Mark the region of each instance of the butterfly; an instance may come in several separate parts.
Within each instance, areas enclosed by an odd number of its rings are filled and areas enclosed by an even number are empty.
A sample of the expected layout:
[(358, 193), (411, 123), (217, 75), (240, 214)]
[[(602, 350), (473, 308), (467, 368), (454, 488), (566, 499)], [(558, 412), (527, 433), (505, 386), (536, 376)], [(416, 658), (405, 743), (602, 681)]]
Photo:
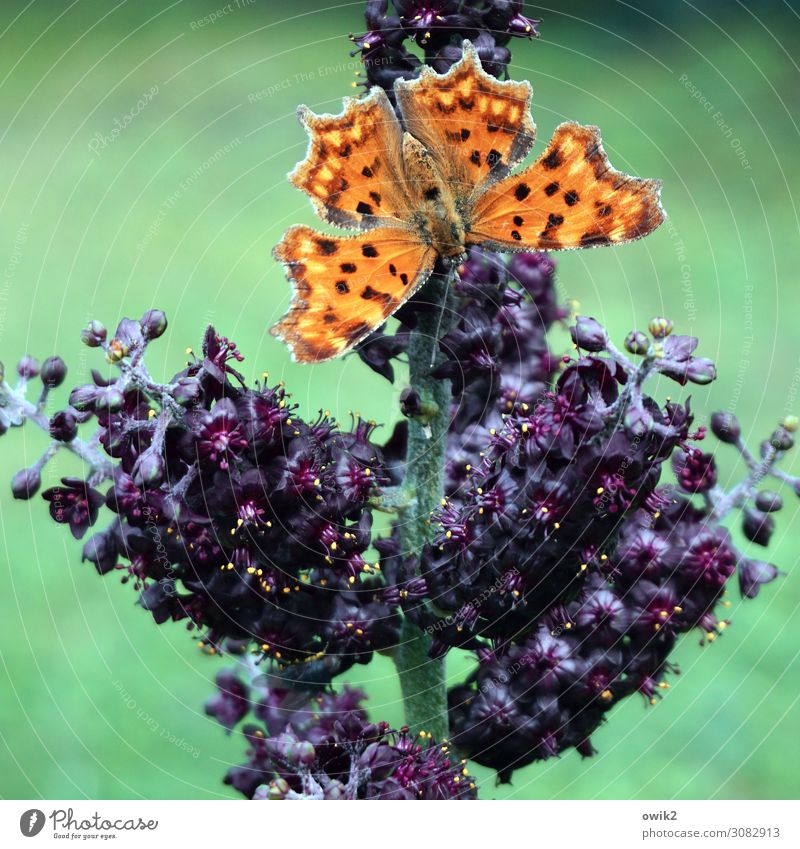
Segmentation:
[(359, 232), (349, 236), (329, 235), (303, 225), (289, 227), (272, 255), (285, 265), (294, 293), (288, 312), (270, 331), (287, 344), (298, 362), (321, 362), (344, 354), (379, 327), (428, 280), (438, 259), (456, 265), (471, 245), (503, 252), (554, 250), (615, 244), (642, 238), (665, 219), (660, 200), (660, 181), (634, 178), (612, 168), (604, 151), (598, 128), (569, 122), (558, 126), (544, 153), (527, 168), (514, 172), (534, 144), (535, 126), (530, 113), (531, 87), (527, 81), (501, 81), (484, 72), (474, 46), (464, 41), (463, 57), (443, 76), (426, 67), (416, 80), (397, 80), (395, 90), (400, 120), (383, 89), (375, 88), (364, 99), (348, 98), (340, 115), (317, 115), (301, 105), (297, 113), (310, 138), (308, 153), (288, 178), (309, 196), (319, 217), (330, 224)]

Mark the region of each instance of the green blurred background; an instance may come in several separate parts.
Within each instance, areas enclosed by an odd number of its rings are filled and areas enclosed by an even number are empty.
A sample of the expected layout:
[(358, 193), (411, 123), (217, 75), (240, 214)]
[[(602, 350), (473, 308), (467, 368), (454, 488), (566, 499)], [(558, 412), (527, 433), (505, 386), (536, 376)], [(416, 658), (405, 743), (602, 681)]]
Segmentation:
[[(0, 41), (0, 356), (9, 368), (26, 350), (41, 357), (58, 351), (71, 365), (70, 386), (85, 379), (93, 361), (76, 337), (90, 316), (107, 324), (157, 305), (171, 317), (169, 334), (151, 349), (150, 369), (163, 377), (175, 371), (211, 321), (246, 352), (245, 373), (283, 378), (307, 415), (325, 407), (342, 417), (354, 409), (383, 422), (394, 418), (398, 393), (352, 358), (312, 368), (293, 365), (281, 345), (264, 332), (288, 303), (288, 287), (268, 252), (289, 223), (314, 221), (309, 205), (284, 179), (307, 145), (293, 114), (301, 101), (318, 110), (337, 111), (357, 74), (346, 35), (362, 29), (361, 3), (233, 1), (215, 24), (201, 21), (225, 2), (56, 2), (4, 0)], [(608, 325), (617, 339), (655, 314), (667, 314), (720, 364), (717, 383), (691, 392), (701, 421), (717, 407), (734, 411), (754, 446), (786, 412), (799, 413), (800, 364), (797, 187), (800, 70), (795, 62), (800, 20), (792, 2), (602, 2), (525, 8), (544, 21), (539, 42), (515, 41), (512, 75), (532, 80), (540, 146), (562, 119), (599, 124), (614, 165), (641, 176), (662, 177), (669, 222), (641, 244), (559, 256), (559, 290)], [(231, 795), (220, 781), (227, 765), (241, 760), (242, 746), (202, 714), (220, 660), (203, 655), (181, 625), (155, 626), (113, 575), (100, 581), (65, 529), (49, 522), (42, 502), (12, 502), (5, 483), (0, 498), (0, 795), (4, 797), (107, 798), (223, 798)], [(648, 710), (637, 697), (616, 708), (593, 739), (599, 755), (584, 762), (574, 753), (518, 772), (512, 786), (496, 788), (488, 771), (477, 768), (483, 798), (791, 798), (800, 794), (800, 640), (797, 501), (789, 492), (769, 556), (788, 574), (745, 604), (730, 591), (732, 627), (714, 645), (701, 648), (692, 633), (675, 653), (683, 671), (661, 704)], [(389, 663), (379, 661), (344, 676), (367, 687), (373, 716), (400, 724), (399, 692)], [(0, 481), (37, 457), (45, 442), (28, 430), (7, 434), (0, 445)], [(719, 452), (723, 483), (742, 472), (728, 452)], [(49, 467), (47, 484), (77, 468), (61, 456)], [(464, 664), (452, 655), (448, 673), (457, 678)]]

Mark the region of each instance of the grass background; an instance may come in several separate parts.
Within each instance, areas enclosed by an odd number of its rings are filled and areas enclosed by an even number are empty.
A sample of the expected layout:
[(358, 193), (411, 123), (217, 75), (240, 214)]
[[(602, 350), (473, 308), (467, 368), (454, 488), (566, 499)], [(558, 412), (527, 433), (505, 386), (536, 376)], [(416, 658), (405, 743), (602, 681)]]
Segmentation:
[[(165, 376), (175, 371), (210, 320), (246, 352), (245, 373), (283, 378), (307, 415), (324, 407), (343, 417), (351, 408), (382, 421), (393, 418), (398, 393), (352, 359), (310, 368), (293, 365), (281, 345), (264, 332), (288, 304), (288, 287), (268, 252), (289, 223), (314, 221), (308, 203), (284, 178), (307, 144), (293, 114), (298, 103), (336, 112), (356, 75), (346, 35), (362, 28), (361, 3), (234, 1), (214, 24), (202, 17), (227, 8), (223, 2), (56, 2), (4, 0), (0, 34), (0, 357), (10, 370), (20, 354), (62, 354), (71, 365), (70, 386), (85, 379), (93, 361), (76, 334), (91, 316), (109, 324), (157, 305), (170, 315), (170, 331), (152, 350), (150, 369)], [(511, 73), (531, 80), (541, 146), (562, 119), (599, 124), (614, 165), (633, 174), (662, 177), (669, 222), (645, 242), (612, 250), (582, 251), (559, 257), (559, 292), (608, 325), (616, 339), (656, 314), (667, 314), (720, 364), (717, 383), (691, 392), (701, 421), (717, 408), (734, 411), (754, 447), (784, 413), (799, 413), (800, 359), (797, 214), (799, 70), (794, 58), (800, 24), (794, 2), (604, 2), (528, 9), (545, 20), (538, 43), (515, 42)], [(156, 627), (134, 603), (133, 591), (79, 563), (80, 546), (48, 519), (42, 502), (13, 502), (4, 488), (0, 507), (0, 797), (216, 798), (230, 795), (220, 780), (227, 764), (239, 761), (242, 748), (201, 712), (219, 661), (201, 654), (181, 625)], [(638, 698), (621, 704), (593, 739), (599, 755), (585, 762), (574, 753), (518, 772), (513, 785), (495, 789), (489, 772), (477, 768), (485, 798), (793, 798), (800, 792), (800, 691), (797, 499), (788, 492), (769, 557), (788, 573), (751, 603), (730, 592), (732, 627), (715, 645), (700, 648), (691, 634), (675, 653), (683, 672), (660, 705), (646, 711)], [(400, 724), (399, 692), (388, 662), (379, 661), (344, 676), (367, 687), (373, 716)], [(35, 433), (7, 433), (0, 446), (0, 480), (34, 460), (45, 443)], [(721, 451), (721, 479), (730, 482), (742, 471), (728, 451)], [(65, 456), (48, 467), (48, 485), (76, 468)], [(128, 126), (100, 148), (97, 136), (111, 138), (116, 120)], [(447, 671), (456, 679), (464, 664), (454, 655)]]

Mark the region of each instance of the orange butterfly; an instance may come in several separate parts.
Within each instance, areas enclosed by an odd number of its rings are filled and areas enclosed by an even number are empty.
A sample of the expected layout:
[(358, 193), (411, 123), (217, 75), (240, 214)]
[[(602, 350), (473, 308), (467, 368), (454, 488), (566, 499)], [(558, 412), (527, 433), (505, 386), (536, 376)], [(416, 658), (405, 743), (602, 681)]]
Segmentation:
[(333, 225), (362, 231), (351, 237), (327, 235), (305, 226), (290, 227), (273, 253), (285, 265), (295, 293), (289, 311), (271, 331), (289, 345), (296, 360), (315, 363), (342, 355), (376, 329), (426, 282), (438, 257), (455, 264), (471, 244), (502, 252), (553, 250), (620, 243), (646, 236), (663, 221), (659, 181), (634, 178), (613, 170), (603, 150), (598, 128), (570, 123), (560, 124), (544, 153), (532, 165), (509, 177), (511, 170), (524, 159), (534, 142), (535, 128), (530, 112), (531, 89), (528, 82), (500, 81), (484, 72), (475, 48), (465, 41), (463, 58), (442, 76), (426, 67), (416, 80), (396, 82), (395, 90), (403, 124), (398, 120), (384, 91), (376, 88), (364, 99), (347, 99), (341, 115), (316, 115), (301, 106), (298, 114), (311, 139), (307, 156), (290, 175), (291, 182), (309, 195), (320, 217)]

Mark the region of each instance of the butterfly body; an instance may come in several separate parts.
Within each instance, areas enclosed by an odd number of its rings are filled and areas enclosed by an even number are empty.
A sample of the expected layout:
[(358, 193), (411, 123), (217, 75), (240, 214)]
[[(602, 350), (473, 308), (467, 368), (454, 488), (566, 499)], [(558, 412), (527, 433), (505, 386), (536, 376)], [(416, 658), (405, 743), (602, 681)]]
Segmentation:
[(430, 152), (416, 139), (406, 131), (403, 142), (403, 160), (407, 194), (415, 199), (409, 204), (416, 209), (412, 216), (412, 226), (416, 227), (421, 241), (431, 246), (439, 256), (449, 259), (456, 259), (464, 256), (466, 249), (466, 224), (450, 186), (442, 177)]
[(531, 166), (513, 173), (532, 147), (536, 130), (529, 112), (531, 90), (528, 82), (500, 81), (483, 72), (476, 50), (465, 41), (463, 59), (442, 76), (428, 68), (416, 79), (395, 84), (400, 120), (382, 90), (374, 89), (365, 99), (348, 101), (341, 115), (315, 115), (301, 107), (300, 116), (310, 138), (309, 153), (290, 176), (291, 181), (309, 195), (320, 217), (332, 224), (358, 231), (354, 236), (330, 236), (303, 226), (289, 228), (275, 251), (295, 289), (289, 312), (272, 330), (289, 345), (296, 360), (315, 363), (341, 355), (371, 333), (426, 282), (439, 258), (455, 265), (472, 244), (496, 251), (541, 251), (613, 244), (638, 239), (663, 221), (658, 181), (632, 178), (613, 169), (604, 153), (597, 128), (568, 123), (559, 126), (544, 153)]

